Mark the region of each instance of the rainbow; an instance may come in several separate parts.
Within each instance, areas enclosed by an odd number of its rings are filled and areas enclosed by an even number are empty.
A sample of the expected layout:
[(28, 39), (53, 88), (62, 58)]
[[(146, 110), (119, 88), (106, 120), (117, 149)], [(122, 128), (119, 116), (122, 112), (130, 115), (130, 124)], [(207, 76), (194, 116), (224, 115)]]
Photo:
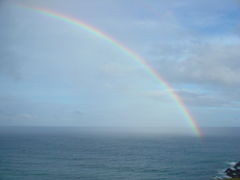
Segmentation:
[(203, 134), (198, 124), (191, 113), (186, 106), (183, 101), (179, 96), (173, 89), (169, 83), (165, 80), (161, 76), (150, 64), (148, 64), (146, 60), (123, 44), (109, 35), (105, 33), (93, 26), (73, 17), (56, 12), (45, 8), (36, 7), (32, 7), (20, 4), (16, 5), (33, 11), (58, 20), (63, 21), (69, 24), (74, 25), (91, 34), (107, 42), (113, 46), (114, 46), (119, 50), (139, 63), (141, 64), (148, 73), (151, 76), (155, 79), (168, 91), (170, 96), (174, 101), (181, 111), (182, 113), (188, 121), (195, 134), (200, 137), (204, 135)]

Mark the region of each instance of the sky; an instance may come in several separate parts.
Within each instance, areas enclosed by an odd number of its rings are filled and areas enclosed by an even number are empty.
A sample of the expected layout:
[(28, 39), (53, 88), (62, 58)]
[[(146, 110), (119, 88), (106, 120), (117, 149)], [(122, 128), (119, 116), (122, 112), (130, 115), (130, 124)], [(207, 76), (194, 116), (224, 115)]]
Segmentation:
[(188, 127), (191, 132), (189, 121), (176, 103), (169, 95), (169, 91), (143, 68), (141, 64), (112, 44), (78, 27), (22, 7), (18, 4), (49, 9), (81, 20), (93, 26), (117, 40), (146, 60), (172, 87), (174, 91), (180, 96), (200, 127), (233, 127), (240, 126), (240, 50), (240, 26), (239, 22), (240, 14), (240, 1), (234, 0), (180, 0), (87, 0), (17, 0), (0, 0), (0, 84), (0, 126), (98, 126), (135, 127)]

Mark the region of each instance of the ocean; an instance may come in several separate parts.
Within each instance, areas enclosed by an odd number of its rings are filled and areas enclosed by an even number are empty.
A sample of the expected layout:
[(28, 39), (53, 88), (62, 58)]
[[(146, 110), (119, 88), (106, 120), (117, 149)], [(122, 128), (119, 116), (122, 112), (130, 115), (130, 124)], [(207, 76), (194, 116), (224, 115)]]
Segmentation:
[(188, 135), (158, 134), (160, 135), (143, 135), (133, 134), (95, 133), (73, 129), (75, 130), (60, 128), (47, 128), (47, 130), (43, 128), (15, 128), (11, 129), (1, 128), (0, 135), (0, 180), (209, 180), (217, 176), (222, 176), (223, 170), (229, 167), (231, 163), (235, 162), (240, 160), (240, 129), (238, 128), (207, 129), (204, 137), (199, 137)]

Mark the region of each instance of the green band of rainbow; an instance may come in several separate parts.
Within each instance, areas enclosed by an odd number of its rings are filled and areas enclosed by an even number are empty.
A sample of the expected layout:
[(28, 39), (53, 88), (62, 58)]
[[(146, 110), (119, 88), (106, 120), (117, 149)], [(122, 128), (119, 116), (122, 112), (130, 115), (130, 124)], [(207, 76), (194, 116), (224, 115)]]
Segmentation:
[(145, 60), (135, 52), (128, 48), (123, 44), (109, 35), (105, 33), (93, 26), (73, 17), (66, 15), (50, 10), (43, 8), (35, 7), (31, 7), (23, 5), (18, 5), (18, 6), (29, 9), (52, 18), (54, 18), (65, 22), (69, 24), (74, 25), (91, 34), (111, 44), (111, 45), (116, 47), (116, 48), (136, 61), (142, 66), (143, 66), (145, 70), (165, 88), (166, 88), (169, 93), (170, 96), (174, 101), (188, 121), (193, 130), (196, 135), (201, 137), (203, 134), (199, 126), (186, 106), (183, 101), (179, 96), (173, 89), (169, 83), (161, 77), (161, 75)]

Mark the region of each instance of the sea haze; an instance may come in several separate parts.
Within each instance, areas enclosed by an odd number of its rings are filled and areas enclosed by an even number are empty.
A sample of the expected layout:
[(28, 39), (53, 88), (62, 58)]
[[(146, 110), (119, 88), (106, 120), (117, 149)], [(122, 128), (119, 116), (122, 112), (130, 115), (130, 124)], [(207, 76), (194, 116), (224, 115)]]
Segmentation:
[(170, 180), (174, 179), (181, 180), (205, 180), (210, 179), (216, 176), (221, 176), (224, 169), (227, 168), (229, 163), (238, 161), (240, 145), (239, 141), (240, 133), (239, 128), (208, 128), (204, 130), (205, 136), (200, 137), (184, 134), (156, 134), (125, 133), (120, 133), (120, 129), (116, 134), (113, 130), (108, 130), (103, 128), (98, 131), (94, 128), (49, 128), (19, 128), (0, 128), (0, 179), (7, 180), (17, 180), (21, 179), (28, 180), (67, 180), (65, 179), (76, 180), (80, 179), (89, 180), (163, 180)]

